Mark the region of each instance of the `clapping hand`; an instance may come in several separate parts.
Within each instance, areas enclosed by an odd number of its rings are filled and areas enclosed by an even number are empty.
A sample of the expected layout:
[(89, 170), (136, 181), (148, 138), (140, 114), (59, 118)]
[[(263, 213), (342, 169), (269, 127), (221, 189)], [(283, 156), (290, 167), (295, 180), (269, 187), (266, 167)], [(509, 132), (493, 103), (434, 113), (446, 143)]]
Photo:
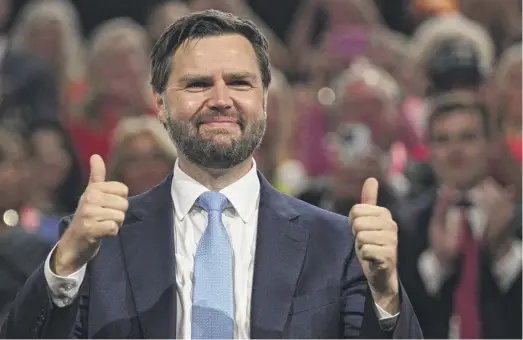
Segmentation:
[(486, 226), (483, 237), (488, 249), (495, 258), (501, 257), (508, 252), (515, 236), (510, 228), (512, 220), (514, 216), (514, 190), (509, 188), (505, 188), (500, 185), (494, 180), (489, 178), (484, 183), (482, 188), (481, 207), (485, 214), (486, 218)]

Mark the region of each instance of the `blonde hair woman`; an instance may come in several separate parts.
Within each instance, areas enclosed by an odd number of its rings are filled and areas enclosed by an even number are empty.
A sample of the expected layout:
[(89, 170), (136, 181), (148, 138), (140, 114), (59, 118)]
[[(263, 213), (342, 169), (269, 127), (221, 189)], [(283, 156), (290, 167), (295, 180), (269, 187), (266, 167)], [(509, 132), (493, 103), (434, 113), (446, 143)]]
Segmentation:
[(86, 170), (89, 166), (89, 158), (92, 154), (97, 153), (106, 158), (110, 144), (109, 138), (121, 118), (147, 114), (156, 115), (152, 98), (152, 91), (149, 84), (149, 64), (148, 60), (149, 46), (147, 33), (142, 27), (130, 19), (126, 18), (117, 18), (105, 22), (95, 30), (90, 41), (86, 70), (86, 75), (88, 90), (85, 101), (77, 107), (74, 115), (67, 123), (79, 153), (80, 160)]
[[(134, 112), (122, 112), (126, 115), (131, 114), (142, 114), (147, 107), (152, 104), (152, 97), (149, 82), (149, 66), (148, 55), (150, 47), (146, 31), (139, 24), (128, 18), (117, 18), (105, 22), (95, 30), (90, 40), (87, 64), (87, 78), (89, 86), (88, 104), (96, 104), (105, 99), (123, 100), (124, 106), (128, 109), (134, 110)], [(90, 110), (82, 113), (90, 114), (94, 111)]]
[(77, 100), (83, 91), (84, 62), (83, 57), (83, 39), (81, 34), (79, 18), (74, 6), (68, 0), (49, 0), (43, 1), (33, 0), (24, 7), (16, 22), (12, 32), (12, 48), (38, 56), (48, 63), (52, 70), (60, 91), (62, 109), (67, 111), (69, 102)]
[(161, 182), (173, 168), (177, 157), (177, 151), (167, 132), (159, 120), (153, 117), (143, 116), (123, 119), (119, 124), (114, 133), (112, 143), (112, 147), (108, 165), (108, 171), (107, 175), (109, 180), (122, 182), (128, 186), (130, 195), (134, 195), (139, 194), (153, 187)]
[(415, 63), (421, 69), (425, 69), (429, 56), (435, 52), (443, 42), (450, 40), (461, 40), (466, 41), (473, 45), (478, 54), (482, 68), (490, 73), (495, 56), (495, 50), (493, 42), (487, 31), (478, 24), (460, 14), (447, 14), (428, 19), (419, 26), (415, 32), (410, 42), (411, 53)]

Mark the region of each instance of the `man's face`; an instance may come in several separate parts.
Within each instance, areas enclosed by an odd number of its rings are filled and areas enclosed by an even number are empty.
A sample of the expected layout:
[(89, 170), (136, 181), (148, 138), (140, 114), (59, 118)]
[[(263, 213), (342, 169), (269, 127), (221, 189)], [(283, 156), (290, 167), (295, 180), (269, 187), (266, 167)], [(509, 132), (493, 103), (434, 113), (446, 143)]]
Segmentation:
[(442, 183), (456, 189), (467, 189), (471, 187), (485, 175), (487, 167), (487, 139), (485, 135), (483, 123), (481, 117), (473, 112), (463, 111), (455, 111), (439, 118), (435, 121), (432, 130), (432, 135), (430, 144), (432, 165), (438, 177)]
[(193, 163), (209, 169), (227, 169), (239, 164), (248, 159), (261, 142), (266, 127), (266, 116), (265, 112), (266, 94), (262, 84), (261, 75), (253, 47), (247, 39), (239, 35), (223, 35), (185, 42), (172, 57), (172, 70), (163, 99), (158, 99), (165, 110), (160, 114), (168, 129), (182, 157)]

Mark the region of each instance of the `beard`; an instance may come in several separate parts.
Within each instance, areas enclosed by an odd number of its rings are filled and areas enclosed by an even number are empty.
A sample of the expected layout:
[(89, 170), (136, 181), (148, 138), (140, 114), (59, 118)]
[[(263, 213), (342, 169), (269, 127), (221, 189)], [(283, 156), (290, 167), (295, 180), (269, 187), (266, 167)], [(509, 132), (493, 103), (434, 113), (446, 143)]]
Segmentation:
[[(266, 125), (266, 119), (264, 118), (249, 123), (242, 114), (207, 112), (196, 116), (188, 122), (176, 121), (168, 113), (165, 125), (178, 151), (186, 157), (188, 161), (205, 168), (218, 170), (223, 169), (229, 169), (243, 162), (249, 158), (259, 146), (264, 136)], [(210, 136), (204, 138), (199, 132), (199, 128), (205, 121), (218, 116), (236, 117), (241, 130), (241, 136), (238, 138), (230, 138), (230, 142), (222, 143), (217, 142), (214, 137), (221, 135), (226, 135), (230, 133), (227, 129), (217, 129), (209, 133)]]

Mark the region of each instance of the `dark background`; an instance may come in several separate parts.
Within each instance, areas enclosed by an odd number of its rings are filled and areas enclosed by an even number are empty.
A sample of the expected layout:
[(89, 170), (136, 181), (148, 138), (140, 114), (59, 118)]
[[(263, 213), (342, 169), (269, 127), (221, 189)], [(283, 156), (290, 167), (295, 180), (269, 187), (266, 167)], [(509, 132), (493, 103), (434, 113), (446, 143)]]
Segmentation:
[[(84, 32), (87, 34), (100, 23), (110, 18), (122, 16), (127, 16), (132, 18), (143, 25), (148, 14), (153, 6), (158, 3), (163, 2), (162, 0), (72, 0), (79, 11)], [(302, 0), (248, 0), (249, 4), (268, 25), (272, 27), (274, 31), (279, 37), (283, 39), (288, 26), (292, 20), (293, 14)], [(375, 0), (379, 7), (386, 22), (393, 30), (397, 30), (405, 33), (410, 33), (411, 28), (406, 25), (405, 14), (403, 13), (407, 0)], [(28, 0), (13, 0), (14, 12), (11, 18), (15, 18), (17, 13)], [(277, 13), (273, 10), (278, 7)]]

